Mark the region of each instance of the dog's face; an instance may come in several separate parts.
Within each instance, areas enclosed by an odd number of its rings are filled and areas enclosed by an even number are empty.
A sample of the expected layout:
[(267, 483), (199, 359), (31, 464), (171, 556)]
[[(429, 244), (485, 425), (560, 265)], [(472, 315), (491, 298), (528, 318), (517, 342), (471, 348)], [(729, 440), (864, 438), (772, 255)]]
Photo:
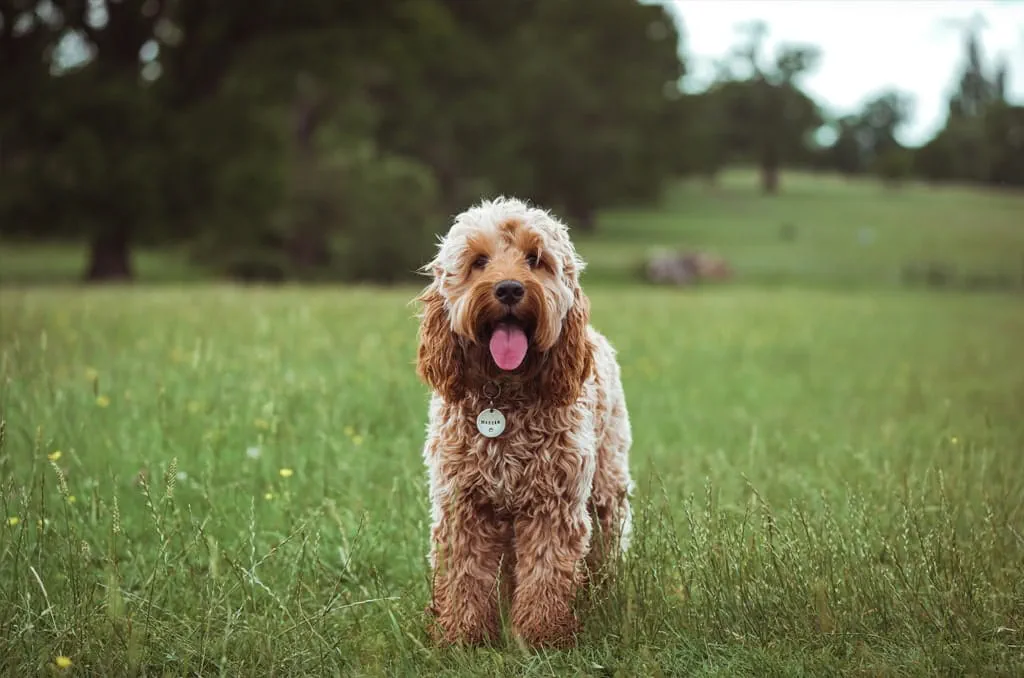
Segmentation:
[(419, 374), (448, 400), (460, 400), (477, 382), (507, 380), (536, 381), (542, 395), (562, 402), (574, 401), (592, 365), (587, 339), (588, 303), (579, 286), (579, 274), (583, 267), (569, 239), (567, 228), (546, 212), (514, 199), (485, 202), (460, 214), (440, 244), (436, 258), (426, 267), (434, 279), (420, 298), (424, 303), (418, 360)]
[[(545, 239), (539, 229), (514, 216), (477, 228), (464, 229), (457, 223), (442, 249), (444, 261), (438, 273), (441, 291), (448, 303), (453, 331), (464, 340), (476, 343), (489, 343), (498, 329), (503, 328), (527, 339), (527, 347), (542, 351), (550, 349), (557, 339), (563, 320), (572, 304), (576, 277), (565, 270), (567, 262), (560, 260), (552, 247), (546, 247)], [(522, 365), (520, 360), (511, 355), (498, 366), (501, 370), (514, 371)], [(505, 359), (503, 355), (496, 358), (496, 362)]]

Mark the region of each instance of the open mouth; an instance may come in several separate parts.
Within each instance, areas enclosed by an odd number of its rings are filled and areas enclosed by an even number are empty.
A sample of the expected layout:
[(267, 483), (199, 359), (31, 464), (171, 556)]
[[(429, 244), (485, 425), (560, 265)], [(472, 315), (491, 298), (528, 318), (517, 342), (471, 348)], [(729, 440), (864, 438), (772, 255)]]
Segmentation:
[(529, 331), (520, 320), (512, 316), (508, 316), (494, 323), (489, 342), (489, 350), (492, 358), (497, 366), (504, 371), (512, 371), (516, 369), (524, 362), (529, 346)]

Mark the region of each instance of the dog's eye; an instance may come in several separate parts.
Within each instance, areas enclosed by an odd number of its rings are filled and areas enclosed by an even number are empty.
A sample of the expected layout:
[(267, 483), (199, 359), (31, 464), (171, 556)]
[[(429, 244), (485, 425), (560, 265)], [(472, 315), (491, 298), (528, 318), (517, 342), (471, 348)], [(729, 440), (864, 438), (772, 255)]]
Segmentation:
[(537, 254), (529, 254), (526, 258), (527, 263), (530, 268), (536, 268), (539, 264), (539, 258)]
[(473, 261), (472, 266), (475, 269), (482, 269), (487, 265), (488, 261), (488, 257), (485, 255), (480, 255)]

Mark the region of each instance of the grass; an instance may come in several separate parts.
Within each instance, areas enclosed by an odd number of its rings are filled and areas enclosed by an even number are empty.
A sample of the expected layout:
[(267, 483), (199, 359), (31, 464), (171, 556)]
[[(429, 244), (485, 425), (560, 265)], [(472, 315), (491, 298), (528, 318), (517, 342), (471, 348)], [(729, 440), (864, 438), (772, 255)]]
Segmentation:
[[(84, 245), (73, 243), (20, 241), (16, 242), (0, 242), (0, 284), (20, 286), (50, 284), (65, 285), (79, 282), (87, 266), (87, 249)], [(207, 272), (190, 262), (185, 250), (139, 246), (133, 249), (132, 258), (136, 276), (146, 283), (175, 283), (200, 281), (209, 277)]]
[(423, 632), (428, 514), (420, 456), (426, 394), (412, 372), (414, 326), (405, 292), (204, 289), (25, 290), (1, 294), (4, 434), (0, 542), (0, 674), (32, 676), (65, 655), (79, 674), (214, 675), (564, 675), (794, 675), (802, 674), (1010, 675), (1024, 671), (1024, 474), (1022, 470), (1024, 382), (1019, 343), (1024, 327), (1019, 301), (1005, 296), (869, 296), (836, 292), (725, 290), (694, 296), (632, 290), (594, 292), (595, 321), (619, 346), (636, 438), (632, 464), (638, 483), (638, 540), (615, 586), (590, 606), (580, 648), (567, 653), (527, 653), (513, 646), (481, 651), (443, 651), (430, 646)]
[[(683, 183), (668, 193), (662, 210), (623, 209), (605, 212), (600, 218), (598, 234), (582, 242), (581, 250), (591, 265), (591, 276), (620, 283), (635, 277), (640, 263), (651, 246), (679, 246), (706, 249), (725, 256), (743, 282), (767, 285), (884, 289), (899, 286), (906, 265), (936, 262), (952, 267), (955, 285), (983, 285), (982, 277), (1003, 277), (1007, 287), (1024, 288), (1024, 230), (1019, 227), (1019, 215), (1024, 212), (1024, 194), (955, 187), (937, 188), (911, 183), (896, 191), (873, 181), (852, 181), (837, 177), (786, 173), (779, 196), (766, 197), (757, 190), (757, 176), (749, 171), (726, 172), (714, 190), (700, 183)], [(793, 231), (792, 240), (782, 236), (786, 229)]]
[[(733, 265), (740, 283), (770, 286), (851, 289), (890, 289), (901, 286), (905, 267), (933, 263), (949, 266), (952, 287), (1024, 289), (1024, 230), (1017, 225), (1024, 210), (1024, 193), (960, 187), (934, 188), (912, 182), (895, 191), (876, 182), (790, 172), (783, 175), (782, 194), (771, 198), (760, 194), (756, 172), (736, 170), (724, 173), (715, 189), (698, 182), (682, 182), (668, 189), (660, 209), (619, 209), (602, 212), (594, 235), (575, 234), (577, 245), (588, 262), (588, 280), (591, 286), (636, 283), (647, 253), (654, 247), (700, 248), (721, 254)], [(78, 280), (85, 266), (85, 247), (68, 244), (6, 243), (0, 243), (0, 284), (72, 283)], [(139, 280), (149, 283), (194, 282), (210, 275), (189, 262), (185, 249), (155, 249), (139, 246), (133, 259)]]
[[(427, 393), (414, 376), (413, 289), (327, 288), (245, 288), (206, 284), (81, 289), (57, 284), (0, 289), (0, 675), (717, 675), (1011, 676), (1024, 674), (1024, 364), (1020, 297), (989, 292), (936, 294), (860, 283), (906, 256), (957, 256), (989, 271), (1010, 260), (1021, 235), (1009, 227), (1003, 198), (955, 191), (935, 195), (943, 210), (913, 191), (866, 205), (869, 186), (822, 182), (818, 189), (798, 178), (771, 207), (737, 184), (722, 185), (738, 204), (708, 194), (652, 212), (607, 212), (599, 239), (583, 240), (595, 323), (618, 347), (634, 431), (637, 537), (612, 586), (581, 603), (585, 629), (577, 649), (534, 653), (511, 642), (481, 650), (438, 649), (426, 639), (428, 511), (421, 451)], [(694, 293), (611, 284), (626, 277), (632, 252), (670, 242), (720, 245), (733, 260), (792, 276), (801, 286), (725, 286)], [(875, 210), (876, 245), (852, 252), (859, 215)], [(782, 217), (801, 224), (797, 241), (769, 246), (769, 234)], [(976, 221), (956, 227), (951, 214), (974, 211)]]

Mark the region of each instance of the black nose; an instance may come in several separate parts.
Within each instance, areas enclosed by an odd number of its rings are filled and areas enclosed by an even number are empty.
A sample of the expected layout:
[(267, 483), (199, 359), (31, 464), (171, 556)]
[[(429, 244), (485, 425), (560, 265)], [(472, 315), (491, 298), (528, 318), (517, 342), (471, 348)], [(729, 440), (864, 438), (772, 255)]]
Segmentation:
[(505, 280), (496, 284), (494, 290), (495, 297), (502, 303), (508, 305), (513, 305), (521, 301), (524, 296), (526, 291), (524, 286), (520, 282), (512, 280)]

